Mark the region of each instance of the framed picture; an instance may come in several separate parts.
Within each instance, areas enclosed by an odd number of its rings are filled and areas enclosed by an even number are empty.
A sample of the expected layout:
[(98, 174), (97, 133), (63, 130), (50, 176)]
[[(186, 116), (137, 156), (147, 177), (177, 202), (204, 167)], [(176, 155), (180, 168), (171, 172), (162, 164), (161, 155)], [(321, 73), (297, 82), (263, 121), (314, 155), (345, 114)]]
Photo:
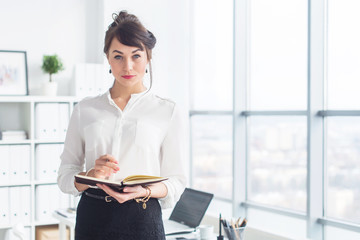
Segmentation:
[(25, 51), (14, 51), (0, 50), (0, 95), (28, 95), (28, 83), (27, 62), (27, 57)]

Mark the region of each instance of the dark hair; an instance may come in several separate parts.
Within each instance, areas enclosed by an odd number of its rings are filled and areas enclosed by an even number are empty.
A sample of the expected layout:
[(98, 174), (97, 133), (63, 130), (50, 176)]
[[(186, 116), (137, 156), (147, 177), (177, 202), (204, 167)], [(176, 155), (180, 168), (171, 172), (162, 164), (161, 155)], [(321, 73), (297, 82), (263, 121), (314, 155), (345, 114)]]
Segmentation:
[(144, 27), (137, 17), (133, 14), (129, 14), (125, 11), (120, 11), (119, 14), (113, 13), (113, 23), (110, 24), (106, 32), (105, 36), (104, 53), (107, 55), (112, 41), (115, 37), (123, 44), (129, 46), (134, 46), (146, 51), (148, 60), (151, 60), (152, 56), (152, 50), (156, 43), (156, 39), (154, 35)]

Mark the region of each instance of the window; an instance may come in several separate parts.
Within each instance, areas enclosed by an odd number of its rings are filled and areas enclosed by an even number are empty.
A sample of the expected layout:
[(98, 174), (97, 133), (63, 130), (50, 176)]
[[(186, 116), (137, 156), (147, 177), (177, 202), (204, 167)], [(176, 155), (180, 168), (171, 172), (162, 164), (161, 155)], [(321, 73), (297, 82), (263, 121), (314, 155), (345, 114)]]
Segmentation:
[(250, 0), (250, 39), (249, 43), (250, 53), (250, 110), (302, 110), (306, 109), (307, 99), (306, 90), (307, 92), (307, 1), (303, 0)]
[(191, 118), (192, 133), (193, 175), (195, 176), (193, 182), (193, 187), (197, 189), (201, 189), (205, 191), (214, 193), (223, 198), (231, 199), (232, 187), (232, 116), (225, 116), (196, 115)]
[[(316, 240), (359, 239), (360, 225), (360, 93), (360, 32), (358, 25), (360, 21), (360, 0), (234, 0), (234, 33), (229, 28), (231, 19), (220, 14), (232, 14), (231, 2), (209, 1), (193, 1), (194, 27), (192, 69), (196, 77), (192, 82), (191, 136), (193, 187), (214, 192), (217, 197), (232, 198), (234, 218), (243, 213), (249, 220), (251, 226), (292, 238), (306, 238)], [(226, 40), (226, 53), (234, 51), (233, 59), (221, 52), (208, 50), (219, 49), (219, 36), (213, 38), (214, 46), (206, 45), (210, 30), (223, 34), (221, 38)], [(234, 70), (233, 84), (220, 77), (219, 69)], [(218, 54), (224, 61), (211, 62), (213, 54)], [(217, 201), (217, 211), (222, 204)], [(235, 47), (231, 49), (233, 37)], [(206, 24), (213, 24), (212, 29)], [(237, 177), (241, 172), (242, 178)]]
[(191, 186), (197, 189), (214, 193), (216, 198), (231, 199), (232, 195), (232, 111), (233, 55), (233, 2), (230, 0), (197, 0), (191, 2), (193, 14), (192, 15), (192, 39), (191, 60), (191, 76), (190, 80), (191, 90), (191, 110), (190, 114), (191, 138), (191, 167), (192, 171), (191, 176)]
[[(326, 135), (326, 167), (325, 194), (326, 210), (325, 214), (327, 218), (360, 224), (360, 192), (359, 188), (360, 180), (360, 129), (359, 125), (360, 121), (360, 97), (359, 93), (360, 87), (360, 43), (360, 30), (358, 30), (358, 24), (360, 20), (360, 2), (355, 0), (328, 0), (327, 49), (327, 76), (328, 92), (326, 100), (328, 111), (325, 111)], [(327, 232), (337, 232), (336, 228)]]
[(254, 116), (249, 118), (249, 160), (248, 177), (249, 181), (248, 192), (248, 199), (252, 201), (273, 206), (281, 207), (306, 212), (306, 158), (307, 154), (306, 145), (306, 117), (277, 117), (273, 116), (267, 117)]

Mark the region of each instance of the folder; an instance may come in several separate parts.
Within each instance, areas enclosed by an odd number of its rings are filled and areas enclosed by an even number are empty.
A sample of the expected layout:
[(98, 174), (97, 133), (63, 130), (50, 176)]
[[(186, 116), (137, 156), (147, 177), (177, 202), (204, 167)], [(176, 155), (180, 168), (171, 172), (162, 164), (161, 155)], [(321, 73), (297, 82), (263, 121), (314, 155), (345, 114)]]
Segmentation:
[(36, 145), (35, 152), (35, 167), (36, 165), (35, 174), (35, 179), (38, 180), (46, 180), (47, 173), (46, 166), (46, 160), (45, 151), (44, 149), (46, 145), (42, 144), (38, 144), (40, 145)]
[(59, 125), (60, 127), (59, 114), (59, 104), (57, 103), (50, 103), (46, 104), (46, 114), (42, 115), (44, 117), (48, 119), (47, 123), (46, 123), (49, 130), (49, 134), (48, 139), (57, 140), (59, 139), (59, 135), (60, 130)]
[[(36, 187), (36, 200), (35, 198), (36, 205), (36, 220), (41, 221), (45, 221), (51, 219), (50, 204), (50, 203), (52, 199), (49, 199), (50, 192), (49, 185), (41, 185)], [(51, 196), (52, 198), (55, 196)]]
[(46, 139), (48, 135), (47, 130), (48, 132), (47, 125), (47, 120), (44, 116), (46, 113), (46, 105), (43, 103), (39, 103), (35, 105), (35, 138), (38, 139)]
[(0, 210), (0, 226), (3, 225), (9, 225), (10, 223), (10, 216), (9, 193), (9, 188), (7, 187), (2, 187), (4, 188), (0, 188)]
[(27, 183), (30, 182), (30, 167), (31, 163), (30, 154), (31, 150), (30, 149), (30, 145), (20, 145), (15, 149), (19, 150), (19, 155), (21, 160), (20, 162), (20, 166), (19, 181), (23, 183)]
[(29, 201), (30, 203), (30, 195), (28, 199), (22, 199), (20, 188), (22, 187), (11, 187), (9, 188), (10, 204), (10, 224), (13, 225), (17, 223), (21, 222), (22, 218), (22, 205), (24, 201)]
[(58, 138), (63, 141), (65, 141), (66, 134), (69, 121), (69, 115), (70, 117), (69, 110), (69, 104), (65, 103), (60, 103), (62, 104), (58, 104), (58, 111), (59, 121)]
[(31, 218), (31, 196), (30, 187), (25, 186), (23, 187), (19, 187), (20, 194), (21, 208), (20, 215), (21, 213), (20, 220), (25, 224), (30, 224)]
[(9, 157), (10, 165), (10, 183), (13, 184), (19, 184), (28, 183), (30, 180), (30, 146), (28, 145), (10, 145), (9, 150), (10, 148), (10, 159)]
[(8, 145), (0, 145), (0, 157), (1, 155), (0, 162), (0, 185), (8, 185), (10, 182), (10, 146)]
[(83, 97), (87, 96), (87, 94), (86, 90), (87, 86), (85, 84), (86, 78), (86, 74), (85, 63), (78, 63), (80, 64), (76, 64), (75, 69), (75, 88), (74, 86), (75, 91), (74, 95), (79, 97)]
[[(37, 103), (35, 109), (35, 117), (36, 133), (36, 137), (37, 139), (46, 140), (58, 140), (60, 136), (59, 132), (60, 132), (59, 112), (59, 108), (58, 103)], [(66, 105), (68, 104), (63, 104)]]

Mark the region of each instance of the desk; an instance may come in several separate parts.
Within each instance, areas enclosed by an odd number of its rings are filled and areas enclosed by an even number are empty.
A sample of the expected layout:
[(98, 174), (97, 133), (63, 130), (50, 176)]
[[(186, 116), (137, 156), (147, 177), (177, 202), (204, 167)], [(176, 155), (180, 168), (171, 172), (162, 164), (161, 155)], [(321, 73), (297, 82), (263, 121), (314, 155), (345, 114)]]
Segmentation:
[[(62, 240), (67, 240), (66, 237), (66, 227), (68, 226), (70, 229), (70, 240), (74, 240), (74, 235), (75, 235), (74, 231), (75, 225), (75, 218), (70, 218), (63, 216), (59, 214), (55, 211), (54, 213), (53, 211), (53, 217), (59, 221), (59, 239)], [(192, 239), (192, 238), (199, 239), (200, 239), (198, 231), (193, 233), (188, 234), (174, 235), (168, 236), (167, 235), (166, 240), (174, 240), (177, 238), (182, 237)], [(215, 234), (214, 237), (209, 240), (217, 239), (216, 238)]]

